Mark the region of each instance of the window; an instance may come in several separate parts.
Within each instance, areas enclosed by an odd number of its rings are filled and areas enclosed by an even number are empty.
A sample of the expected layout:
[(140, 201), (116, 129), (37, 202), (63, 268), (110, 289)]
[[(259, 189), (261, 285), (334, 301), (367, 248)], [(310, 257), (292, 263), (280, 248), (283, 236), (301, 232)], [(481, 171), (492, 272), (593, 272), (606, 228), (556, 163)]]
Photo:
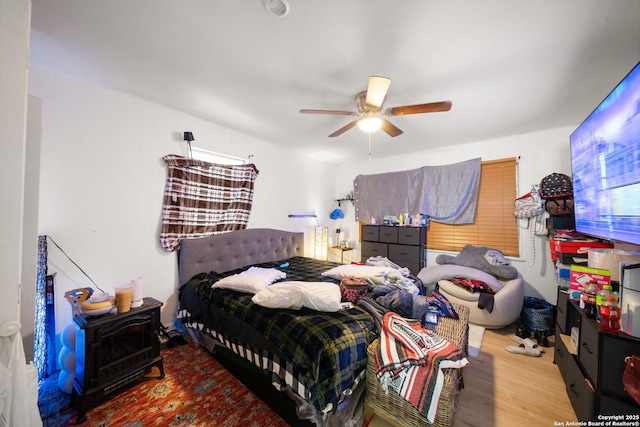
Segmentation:
[(459, 252), (465, 244), (471, 244), (477, 246), (486, 246), (498, 249), (508, 256), (519, 256), (518, 226), (513, 214), (514, 208), (513, 202), (516, 197), (516, 158), (481, 162), (481, 174), (476, 218), (474, 224), (452, 225), (431, 222), (427, 234), (427, 249)]
[(238, 157), (232, 156), (227, 154), (215, 152), (195, 147), (191, 149), (191, 152), (194, 160), (201, 160), (209, 163), (231, 165), (243, 165), (247, 163), (245, 159)]

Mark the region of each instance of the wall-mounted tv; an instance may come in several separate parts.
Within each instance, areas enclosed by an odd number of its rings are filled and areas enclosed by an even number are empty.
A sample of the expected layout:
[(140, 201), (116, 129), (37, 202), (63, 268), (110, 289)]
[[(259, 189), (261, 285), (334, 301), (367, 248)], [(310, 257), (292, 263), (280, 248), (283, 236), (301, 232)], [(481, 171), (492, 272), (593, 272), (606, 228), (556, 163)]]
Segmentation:
[(570, 136), (570, 145), (574, 194), (576, 230), (582, 233), (608, 240), (632, 243), (640, 245), (640, 63), (638, 63)]

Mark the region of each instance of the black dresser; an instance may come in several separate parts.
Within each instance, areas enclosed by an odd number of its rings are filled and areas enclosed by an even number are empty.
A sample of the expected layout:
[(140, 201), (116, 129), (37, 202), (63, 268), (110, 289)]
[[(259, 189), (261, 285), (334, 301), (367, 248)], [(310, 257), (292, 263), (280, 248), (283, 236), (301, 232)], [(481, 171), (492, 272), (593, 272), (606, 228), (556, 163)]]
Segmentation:
[[(587, 317), (579, 307), (579, 302), (569, 298), (567, 293), (559, 290), (558, 295), (554, 361), (558, 366), (566, 386), (567, 393), (579, 421), (599, 421), (598, 416), (611, 415), (623, 416), (622, 420), (635, 422), (640, 421), (640, 408), (624, 390), (621, 379), (625, 366), (625, 358), (633, 354), (640, 355), (640, 340), (622, 332), (612, 333), (602, 331), (598, 322)], [(577, 335), (577, 349), (571, 343), (571, 333), (573, 327)]]
[(426, 254), (425, 250), (426, 240), (426, 227), (414, 227), (362, 225), (361, 261), (365, 262), (368, 258), (380, 256), (385, 257), (402, 267), (407, 267), (413, 275), (417, 275), (421, 268), (426, 267)]

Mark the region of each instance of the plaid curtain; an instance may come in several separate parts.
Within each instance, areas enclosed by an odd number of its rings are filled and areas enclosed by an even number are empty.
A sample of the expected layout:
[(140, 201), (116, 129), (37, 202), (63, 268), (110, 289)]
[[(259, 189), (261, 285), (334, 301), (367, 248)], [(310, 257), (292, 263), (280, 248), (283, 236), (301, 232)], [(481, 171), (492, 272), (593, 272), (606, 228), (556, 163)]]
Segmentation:
[(169, 252), (179, 248), (181, 239), (203, 237), (246, 228), (251, 210), (255, 180), (259, 172), (254, 164), (240, 165), (220, 165), (197, 160), (192, 160), (176, 155), (168, 155), (163, 158), (168, 167), (168, 176), (165, 190), (163, 211), (162, 228), (160, 239), (162, 247)]

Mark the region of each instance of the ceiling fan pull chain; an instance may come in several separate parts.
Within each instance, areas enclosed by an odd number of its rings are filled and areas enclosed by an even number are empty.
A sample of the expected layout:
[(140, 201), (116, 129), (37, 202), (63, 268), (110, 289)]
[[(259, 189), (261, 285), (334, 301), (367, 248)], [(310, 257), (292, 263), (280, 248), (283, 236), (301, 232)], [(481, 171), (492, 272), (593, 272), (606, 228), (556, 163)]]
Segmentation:
[(368, 133), (369, 150), (369, 161), (371, 161), (371, 133)]

